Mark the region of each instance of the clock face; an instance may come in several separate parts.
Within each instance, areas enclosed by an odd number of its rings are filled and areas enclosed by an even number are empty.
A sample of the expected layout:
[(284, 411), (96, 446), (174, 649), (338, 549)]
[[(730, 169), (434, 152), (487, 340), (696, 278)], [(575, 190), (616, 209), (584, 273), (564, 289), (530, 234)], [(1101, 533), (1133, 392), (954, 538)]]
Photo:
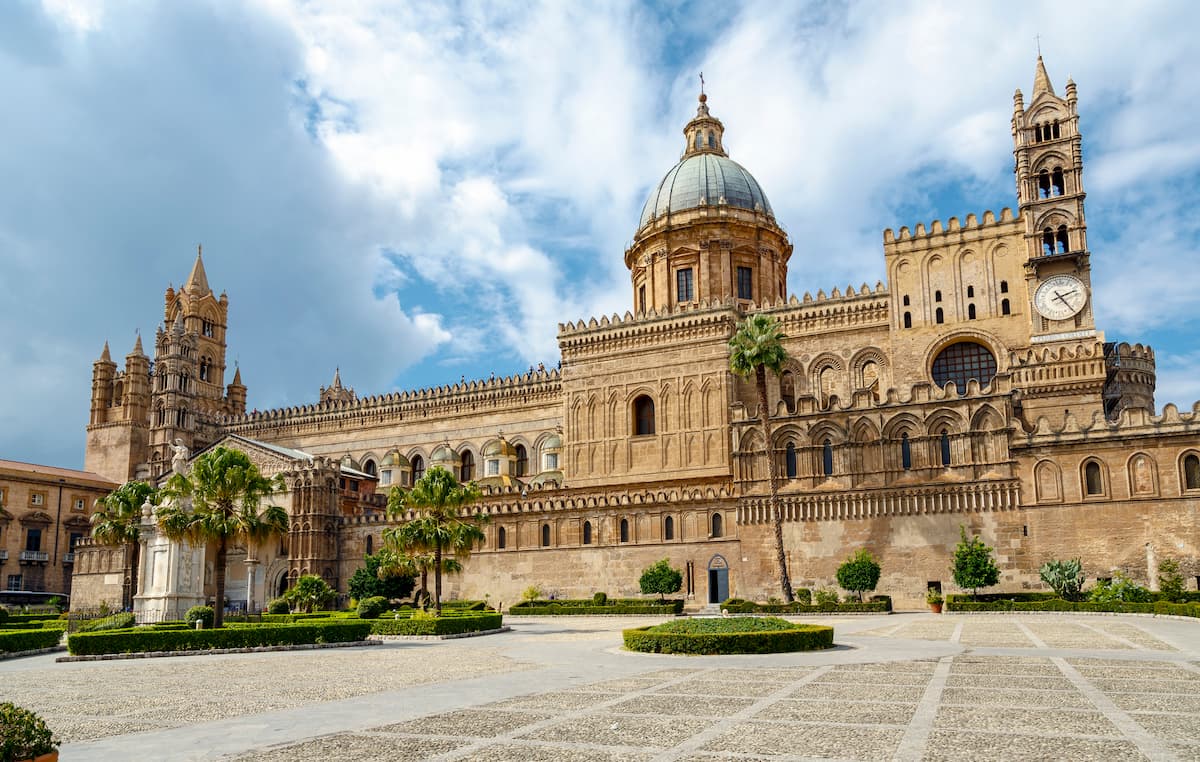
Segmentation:
[(1087, 301), (1086, 287), (1080, 279), (1070, 275), (1057, 275), (1049, 278), (1039, 285), (1034, 296), (1034, 306), (1043, 317), (1052, 320), (1065, 320), (1074, 316), (1082, 310)]

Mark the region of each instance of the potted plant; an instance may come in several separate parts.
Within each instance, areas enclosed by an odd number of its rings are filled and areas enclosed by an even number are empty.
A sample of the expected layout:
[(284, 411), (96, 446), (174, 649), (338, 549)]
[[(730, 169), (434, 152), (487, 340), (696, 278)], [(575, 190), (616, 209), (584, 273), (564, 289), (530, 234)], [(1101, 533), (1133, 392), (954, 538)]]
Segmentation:
[(59, 743), (41, 718), (33, 712), (10, 703), (0, 703), (0, 760), (19, 762), (57, 762), (59, 756), (58, 749)]
[(933, 613), (938, 614), (942, 613), (943, 599), (943, 595), (935, 588), (931, 587), (927, 589), (926, 597), (926, 601)]

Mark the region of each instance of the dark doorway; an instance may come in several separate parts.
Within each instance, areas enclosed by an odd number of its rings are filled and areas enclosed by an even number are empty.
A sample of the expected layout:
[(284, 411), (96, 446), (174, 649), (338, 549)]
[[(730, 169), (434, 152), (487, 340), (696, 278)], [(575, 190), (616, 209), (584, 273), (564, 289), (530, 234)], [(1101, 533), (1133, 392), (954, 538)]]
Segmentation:
[(728, 599), (729, 595), (728, 566), (724, 557), (718, 554), (711, 558), (708, 567), (708, 579), (709, 603), (719, 604)]

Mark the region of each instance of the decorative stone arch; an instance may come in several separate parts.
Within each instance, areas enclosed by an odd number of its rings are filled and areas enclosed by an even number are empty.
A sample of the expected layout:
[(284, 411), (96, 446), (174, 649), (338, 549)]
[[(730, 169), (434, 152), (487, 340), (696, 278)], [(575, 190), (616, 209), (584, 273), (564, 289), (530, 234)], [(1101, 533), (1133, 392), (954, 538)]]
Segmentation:
[(888, 420), (884, 425), (882, 433), (884, 439), (899, 440), (905, 432), (912, 438), (921, 435), (924, 430), (920, 420), (914, 415), (910, 413), (899, 413)]
[(974, 432), (991, 431), (1001, 430), (1005, 428), (1003, 416), (998, 412), (990, 404), (986, 404), (976, 411), (972, 417), (970, 425), (970, 430)]
[[(378, 476), (378, 467), (383, 459), (372, 451), (365, 454), (357, 460), (362, 466), (363, 472), (368, 473), (374, 476)], [(374, 463), (374, 468), (368, 468), (368, 463)]]
[(846, 366), (841, 358), (830, 352), (819, 354), (809, 365), (809, 378), (811, 393), (818, 398), (822, 407), (829, 404), (831, 398), (839, 394), (846, 386), (845, 370)]
[[(926, 351), (923, 361), (924, 372), (932, 384), (932, 370), (933, 362), (943, 350), (954, 344), (962, 342), (974, 342), (982, 345), (992, 353), (996, 363), (996, 375), (1008, 373), (1008, 349), (994, 334), (980, 330), (968, 328), (961, 328), (934, 341)], [(961, 394), (965, 394), (965, 389), (957, 391)], [(986, 388), (985, 384), (981, 384), (981, 388)]]
[(1157, 463), (1152, 456), (1143, 451), (1138, 451), (1129, 456), (1125, 463), (1130, 497), (1151, 497), (1159, 495), (1159, 484)]
[(1034, 466), (1033, 479), (1035, 494), (1035, 502), (1040, 503), (1059, 503), (1063, 501), (1063, 492), (1061, 471), (1057, 463), (1048, 459), (1043, 459)]
[(1200, 491), (1200, 450), (1188, 449), (1181, 452), (1178, 457), (1179, 484), (1181, 493), (1194, 493)]
[(860, 418), (852, 424), (850, 428), (851, 434), (851, 440), (857, 443), (864, 444), (876, 442), (880, 440), (880, 433), (878, 428), (874, 422), (868, 418)]
[[(775, 428), (772, 432), (773, 447), (777, 449), (785, 447), (788, 442), (792, 442), (799, 446), (804, 446), (808, 440), (807, 434), (801, 426), (795, 423), (788, 423)], [(762, 441), (760, 437), (754, 441)], [(756, 428), (754, 433), (758, 433)]]
[(750, 453), (761, 452), (764, 448), (762, 434), (759, 427), (755, 426), (746, 431), (741, 437), (738, 444), (738, 452), (743, 453)]
[(810, 427), (808, 434), (809, 441), (818, 446), (822, 444), (828, 438), (834, 446), (846, 443), (848, 439), (847, 433), (845, 429), (830, 421), (819, 421)]
[(1065, 172), (1070, 170), (1073, 166), (1073, 160), (1068, 156), (1056, 149), (1052, 149), (1044, 153), (1039, 154), (1035, 160), (1030, 166), (1030, 176), (1035, 178), (1041, 170), (1051, 171), (1056, 167), (1061, 167)]
[(955, 410), (943, 408), (935, 411), (927, 416), (925, 424), (926, 433), (931, 436), (940, 436), (944, 430), (952, 434), (962, 433), (965, 429), (962, 415)]
[(1048, 211), (1041, 215), (1035, 222), (1035, 231), (1041, 231), (1048, 227), (1056, 229), (1062, 224), (1072, 229), (1075, 225), (1076, 219), (1068, 210), (1056, 208)]
[(886, 379), (890, 374), (890, 370), (886, 355), (883, 351), (875, 347), (867, 347), (856, 353), (850, 361), (851, 375), (851, 382), (853, 390), (868, 389), (873, 385), (864, 375), (864, 368), (870, 363), (874, 363), (878, 372), (874, 382), (877, 390), (886, 389), (889, 385)]
[(1079, 473), (1082, 500), (1099, 500), (1111, 498), (1111, 486), (1107, 466), (1101, 459), (1094, 457), (1087, 457), (1080, 463)]

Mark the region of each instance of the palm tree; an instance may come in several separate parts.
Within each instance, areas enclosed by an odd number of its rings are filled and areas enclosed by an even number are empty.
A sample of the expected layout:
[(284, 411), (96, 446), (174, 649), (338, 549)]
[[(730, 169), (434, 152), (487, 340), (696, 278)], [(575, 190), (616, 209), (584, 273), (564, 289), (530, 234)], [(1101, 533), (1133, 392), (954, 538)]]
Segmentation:
[(411, 510), (419, 513), (418, 517), (395, 529), (392, 535), (400, 547), (433, 551), (434, 597), (436, 613), (441, 614), (442, 573), (451, 571), (449, 565), (443, 557), (448, 551), (455, 560), (466, 560), (475, 545), (486, 538), (479, 526), (488, 519), (480, 513), (464, 518), (459, 515), (460, 508), (480, 498), (480, 490), (474, 483), (460, 484), (450, 472), (440, 467), (432, 467), (406, 492), (395, 487), (389, 496), (388, 512), (395, 515)]
[(122, 585), (122, 609), (132, 610), (138, 575), (140, 527), (142, 506), (148, 499), (152, 504), (156, 500), (159, 491), (145, 481), (130, 480), (96, 502), (96, 510), (91, 517), (93, 539), (104, 545), (125, 546), (130, 565), (129, 577)]
[(777, 465), (771, 444), (766, 379), (767, 370), (779, 376), (788, 357), (782, 343), (784, 336), (777, 319), (760, 313), (748, 317), (740, 323), (729, 343), (731, 372), (743, 377), (755, 376), (762, 438), (766, 449), (768, 467), (769, 495), (781, 589), (784, 598), (788, 603), (794, 600), (784, 551), (781, 508), (779, 504), (777, 478)]
[[(229, 545), (238, 542), (260, 545), (287, 532), (289, 520), (284, 509), (273, 504), (260, 508), (263, 499), (283, 489), (282, 477), (270, 479), (263, 476), (245, 453), (239, 450), (218, 447), (197, 457), (187, 475), (174, 474), (163, 489), (166, 504), (158, 510), (158, 523), (165, 535), (172, 540), (187, 540), (196, 544), (216, 543), (217, 551), (215, 562), (216, 601), (214, 626), (219, 628), (223, 624), (226, 560)], [(181, 506), (181, 498), (191, 498), (192, 507), (190, 511)]]
[[(414, 577), (420, 575), (420, 587), (413, 592), (414, 605), (426, 609), (431, 598), (428, 589), (428, 572), (434, 567), (434, 555), (430, 552), (419, 552), (412, 546), (408, 545), (410, 538), (404, 536), (400, 531), (404, 527), (395, 527), (383, 531), (385, 549), (380, 552), (379, 578), (384, 579), (395, 576)], [(442, 558), (442, 571), (446, 574), (461, 573), (463, 566), (454, 558)]]

